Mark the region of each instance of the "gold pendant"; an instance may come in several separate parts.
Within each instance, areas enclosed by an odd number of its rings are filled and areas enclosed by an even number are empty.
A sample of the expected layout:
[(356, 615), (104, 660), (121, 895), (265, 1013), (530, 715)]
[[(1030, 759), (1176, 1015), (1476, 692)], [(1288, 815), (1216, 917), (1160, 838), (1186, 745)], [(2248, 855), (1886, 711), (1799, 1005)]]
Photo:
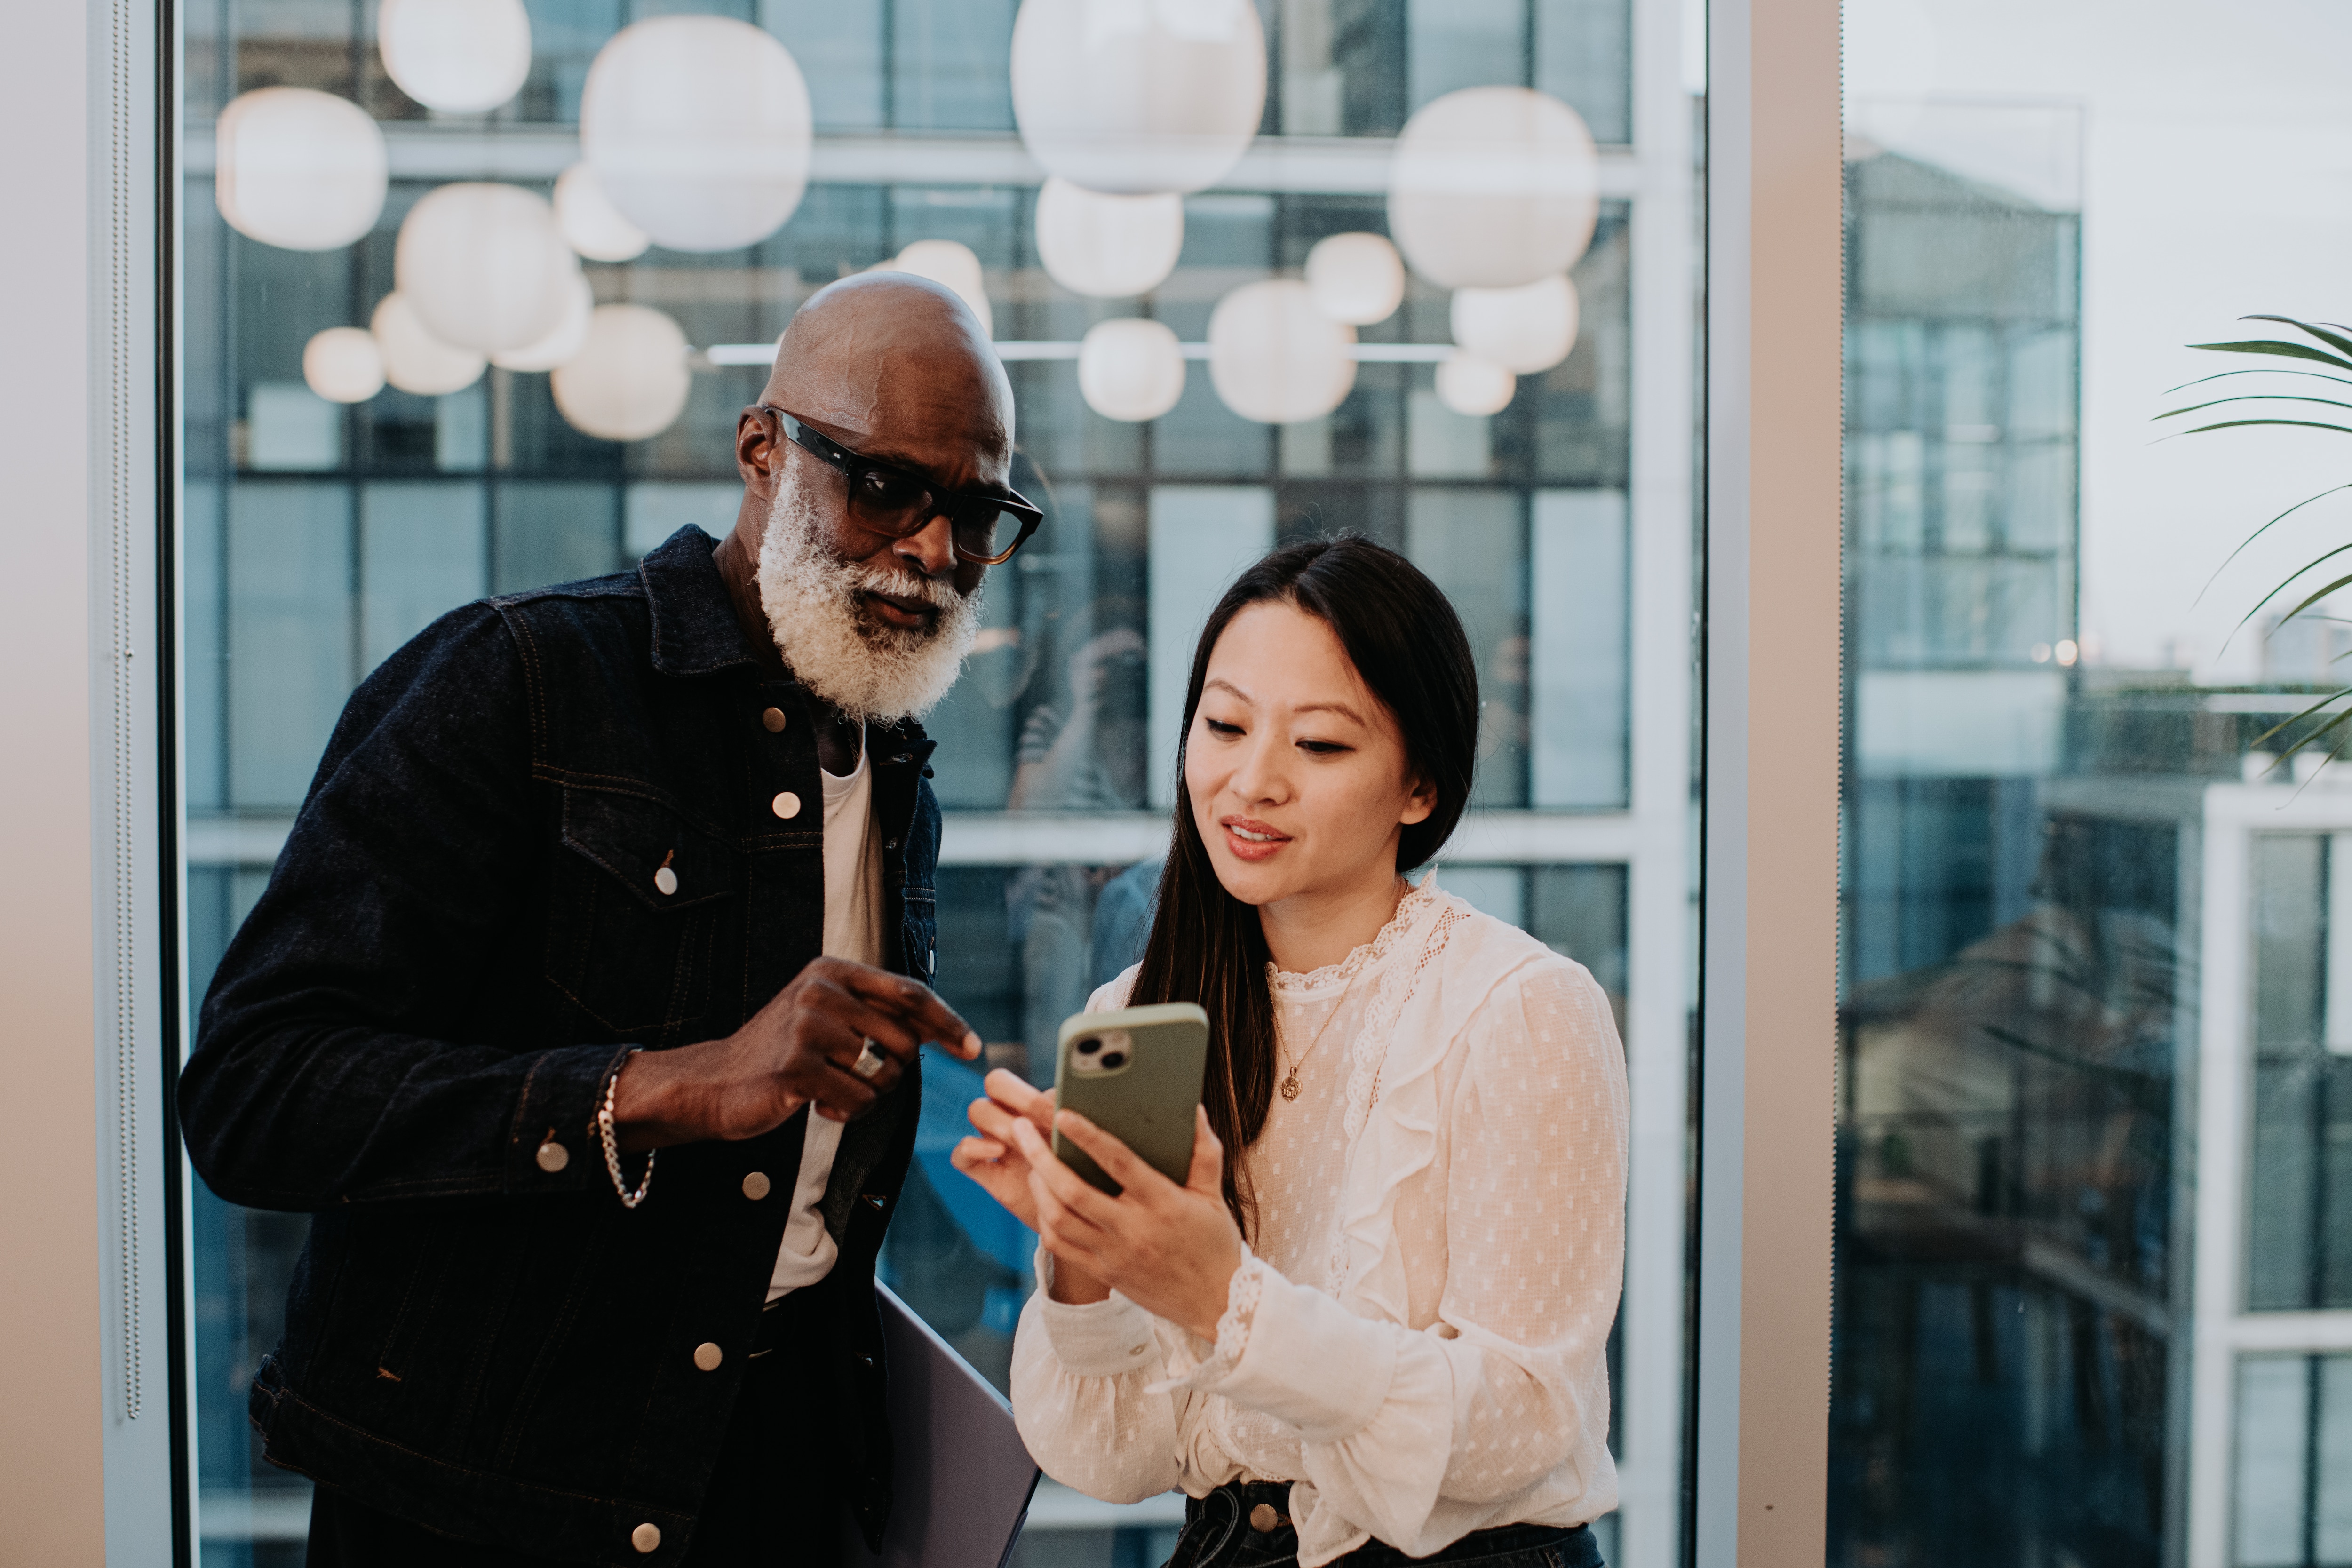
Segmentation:
[(1294, 1069), (1283, 1081), (1279, 1087), (1281, 1094), (1286, 1100), (1296, 1101), (1301, 1091), (1297, 1073)]

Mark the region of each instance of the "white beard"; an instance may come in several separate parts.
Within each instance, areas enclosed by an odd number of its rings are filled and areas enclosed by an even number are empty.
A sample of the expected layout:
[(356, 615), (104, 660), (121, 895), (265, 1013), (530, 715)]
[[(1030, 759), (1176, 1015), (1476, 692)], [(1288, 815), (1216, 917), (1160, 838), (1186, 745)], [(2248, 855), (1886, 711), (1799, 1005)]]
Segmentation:
[[(788, 473), (772, 506), (757, 566), (760, 597), (776, 645), (800, 683), (855, 722), (922, 718), (950, 689), (981, 628), (982, 592), (961, 595), (949, 583), (891, 568), (844, 561), (827, 549), (814, 504)], [(929, 630), (887, 626), (873, 618), (859, 598), (862, 590), (929, 602), (940, 611)]]

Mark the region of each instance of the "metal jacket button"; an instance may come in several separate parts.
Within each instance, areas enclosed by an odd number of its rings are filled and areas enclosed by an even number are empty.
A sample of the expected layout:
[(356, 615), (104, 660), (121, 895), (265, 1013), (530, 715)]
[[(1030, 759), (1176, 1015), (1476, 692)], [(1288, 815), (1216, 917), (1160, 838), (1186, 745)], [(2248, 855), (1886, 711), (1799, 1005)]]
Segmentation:
[(651, 1553), (658, 1549), (661, 1540), (661, 1531), (653, 1522), (642, 1522), (631, 1532), (630, 1542), (638, 1553)]
[(769, 1194), (772, 1187), (770, 1178), (763, 1173), (756, 1171), (747, 1173), (742, 1180), (741, 1189), (747, 1199), (756, 1201), (763, 1199)]
[(567, 1167), (569, 1160), (568, 1150), (551, 1137), (539, 1146), (535, 1154), (535, 1163), (541, 1171), (551, 1174), (560, 1173)]
[(779, 708), (772, 706), (762, 711), (761, 721), (766, 730), (772, 733), (783, 731), (787, 723), (787, 715)]
[(707, 1372), (716, 1371), (723, 1361), (723, 1352), (720, 1347), (714, 1342), (706, 1342), (696, 1348), (693, 1353), (694, 1363), (698, 1369)]
[(778, 818), (790, 819), (797, 816), (801, 808), (801, 802), (796, 794), (787, 791), (776, 794), (772, 803), (772, 809)]
[(1283, 1517), (1271, 1504), (1260, 1503), (1253, 1508), (1248, 1518), (1253, 1530), (1258, 1532), (1270, 1532), (1284, 1521)]

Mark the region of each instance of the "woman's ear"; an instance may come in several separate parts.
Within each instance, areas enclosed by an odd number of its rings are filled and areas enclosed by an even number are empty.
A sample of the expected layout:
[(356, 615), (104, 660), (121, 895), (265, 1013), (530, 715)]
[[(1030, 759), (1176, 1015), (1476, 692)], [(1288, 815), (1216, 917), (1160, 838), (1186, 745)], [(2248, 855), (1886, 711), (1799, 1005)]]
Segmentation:
[(1400, 826), (1412, 826), (1428, 819), (1433, 813), (1437, 801), (1437, 793), (1433, 785), (1414, 779), (1410, 785), (1410, 792), (1399, 819)]

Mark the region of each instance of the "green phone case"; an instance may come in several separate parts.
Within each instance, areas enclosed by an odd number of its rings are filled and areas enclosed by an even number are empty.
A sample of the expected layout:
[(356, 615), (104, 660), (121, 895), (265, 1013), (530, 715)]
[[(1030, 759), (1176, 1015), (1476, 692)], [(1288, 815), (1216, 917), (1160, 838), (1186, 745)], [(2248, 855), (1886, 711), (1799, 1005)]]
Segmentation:
[[(1187, 1003), (1171, 1003), (1069, 1017), (1057, 1031), (1056, 1104), (1081, 1114), (1118, 1139), (1153, 1168), (1181, 1184), (1189, 1175), (1209, 1039), (1209, 1017), (1200, 1006)], [(1106, 1039), (1118, 1032), (1128, 1036), (1129, 1058), (1115, 1070), (1080, 1071), (1078, 1045), (1088, 1038)], [(1055, 1154), (1089, 1184), (1115, 1196), (1121, 1188), (1056, 1130), (1052, 1145)]]

